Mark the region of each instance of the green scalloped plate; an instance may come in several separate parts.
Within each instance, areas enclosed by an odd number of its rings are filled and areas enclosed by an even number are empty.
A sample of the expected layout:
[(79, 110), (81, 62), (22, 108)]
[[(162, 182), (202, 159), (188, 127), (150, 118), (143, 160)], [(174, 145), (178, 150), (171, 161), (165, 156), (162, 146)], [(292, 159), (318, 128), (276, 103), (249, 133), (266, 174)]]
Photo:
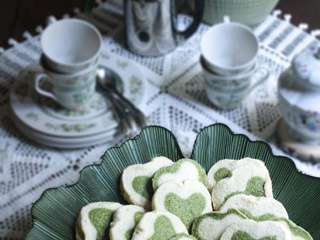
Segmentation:
[[(46, 239), (63, 240), (74, 239), (74, 226), (79, 210), (88, 203), (98, 201), (115, 201), (124, 202), (120, 194), (119, 183), (119, 178), (123, 170), (129, 165), (146, 162), (157, 156), (165, 156), (176, 161), (183, 156), (176, 139), (170, 131), (161, 127), (147, 127), (135, 138), (127, 141), (120, 146), (109, 149), (101, 158), (101, 163), (97, 165), (91, 165), (82, 170), (79, 181), (74, 185), (47, 190), (32, 207), (33, 226), (26, 238), (27, 240)], [(270, 172), (273, 182), (275, 197), (283, 203), (289, 212), (291, 219), (309, 231), (315, 239), (320, 239), (320, 179), (313, 178), (299, 173), (290, 159), (273, 155), (271, 149), (266, 143), (250, 141), (246, 136), (233, 133), (227, 126), (220, 124), (215, 124), (204, 129), (199, 133), (194, 146), (192, 157), (208, 170), (213, 164), (222, 159), (240, 159), (244, 157), (250, 157), (264, 160)]]

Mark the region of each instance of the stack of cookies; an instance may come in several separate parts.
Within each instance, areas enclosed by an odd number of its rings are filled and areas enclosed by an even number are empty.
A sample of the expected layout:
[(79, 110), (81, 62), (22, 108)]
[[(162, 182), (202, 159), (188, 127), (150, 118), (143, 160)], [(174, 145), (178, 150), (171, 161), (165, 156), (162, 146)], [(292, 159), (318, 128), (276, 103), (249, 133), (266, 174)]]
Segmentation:
[(313, 240), (309, 233), (291, 221), (286, 210), (282, 204), (273, 198), (272, 183), (268, 170), (262, 161), (249, 158), (238, 160), (221, 160), (214, 165), (207, 174), (203, 167), (193, 160), (189, 159), (182, 159), (176, 162), (164, 157), (158, 157), (145, 164), (131, 165), (124, 170), (121, 177), (121, 192), (124, 198), (130, 205), (123, 205), (111, 202), (96, 202), (83, 207), (79, 215), (76, 228), (76, 240), (100, 240), (104, 239), (119, 240), (183, 240), (194, 239), (205, 240), (261, 240)]

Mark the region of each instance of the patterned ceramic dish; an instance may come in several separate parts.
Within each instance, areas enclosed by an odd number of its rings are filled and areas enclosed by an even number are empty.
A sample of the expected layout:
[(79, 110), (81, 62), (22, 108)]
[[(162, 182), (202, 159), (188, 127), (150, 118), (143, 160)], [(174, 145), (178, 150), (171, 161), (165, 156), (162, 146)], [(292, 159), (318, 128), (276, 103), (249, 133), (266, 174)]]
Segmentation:
[(277, 4), (279, 0), (206, 0), (205, 5), (204, 18), (205, 22), (212, 24), (218, 23), (222, 21), (224, 16), (229, 16), (232, 21), (238, 22), (249, 25), (255, 25), (261, 23), (270, 13)]
[(308, 143), (313, 143), (318, 146), (320, 142), (320, 110), (319, 105), (320, 97), (320, 91), (309, 91), (300, 87), (296, 84), (297, 78), (293, 73), (294, 72), (290, 69), (280, 76), (278, 96), (279, 96), (279, 106), (282, 116), (290, 130), (290, 134), (296, 139)]
[[(124, 202), (120, 194), (119, 183), (119, 178), (123, 170), (129, 165), (146, 162), (157, 156), (165, 156), (173, 160), (177, 160), (183, 157), (176, 139), (171, 132), (161, 127), (147, 127), (136, 138), (127, 141), (120, 146), (108, 150), (101, 158), (101, 163), (87, 167), (82, 171), (79, 181), (74, 185), (47, 190), (32, 208), (33, 226), (26, 239), (28, 240), (43, 239), (63, 240), (74, 239), (74, 227), (79, 210), (85, 205), (91, 202), (102, 201), (115, 201)], [(290, 218), (310, 232), (316, 240), (320, 238), (320, 180), (299, 173), (290, 159), (273, 155), (269, 146), (262, 142), (252, 142), (245, 136), (232, 133), (228, 127), (219, 123), (202, 130), (198, 136), (193, 149), (192, 158), (199, 162), (207, 171), (213, 164), (222, 159), (239, 159), (245, 157), (261, 159), (265, 162), (270, 172), (273, 181), (275, 198), (281, 201), (289, 212)]]

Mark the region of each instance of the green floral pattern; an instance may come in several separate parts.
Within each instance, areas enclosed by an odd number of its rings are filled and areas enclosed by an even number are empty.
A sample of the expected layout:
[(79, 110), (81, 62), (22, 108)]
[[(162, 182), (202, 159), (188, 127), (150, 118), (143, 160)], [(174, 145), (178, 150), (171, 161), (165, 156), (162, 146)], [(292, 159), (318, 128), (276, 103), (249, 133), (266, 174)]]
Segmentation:
[(55, 124), (47, 123), (44, 125), (50, 129), (54, 130), (58, 130), (66, 132), (82, 132), (95, 127), (95, 124), (85, 124), (87, 123), (79, 124)]

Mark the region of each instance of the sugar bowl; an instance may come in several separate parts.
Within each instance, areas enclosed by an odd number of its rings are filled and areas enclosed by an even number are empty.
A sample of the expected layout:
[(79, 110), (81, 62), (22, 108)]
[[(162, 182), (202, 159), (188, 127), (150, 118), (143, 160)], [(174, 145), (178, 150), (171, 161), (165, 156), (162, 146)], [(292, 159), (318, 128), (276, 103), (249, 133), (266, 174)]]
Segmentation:
[(307, 144), (320, 145), (320, 48), (310, 48), (297, 55), (293, 61), (291, 68), (282, 74), (279, 81), (278, 95), (279, 97), (279, 107), (284, 121), (287, 127), (290, 136), (299, 141)]

